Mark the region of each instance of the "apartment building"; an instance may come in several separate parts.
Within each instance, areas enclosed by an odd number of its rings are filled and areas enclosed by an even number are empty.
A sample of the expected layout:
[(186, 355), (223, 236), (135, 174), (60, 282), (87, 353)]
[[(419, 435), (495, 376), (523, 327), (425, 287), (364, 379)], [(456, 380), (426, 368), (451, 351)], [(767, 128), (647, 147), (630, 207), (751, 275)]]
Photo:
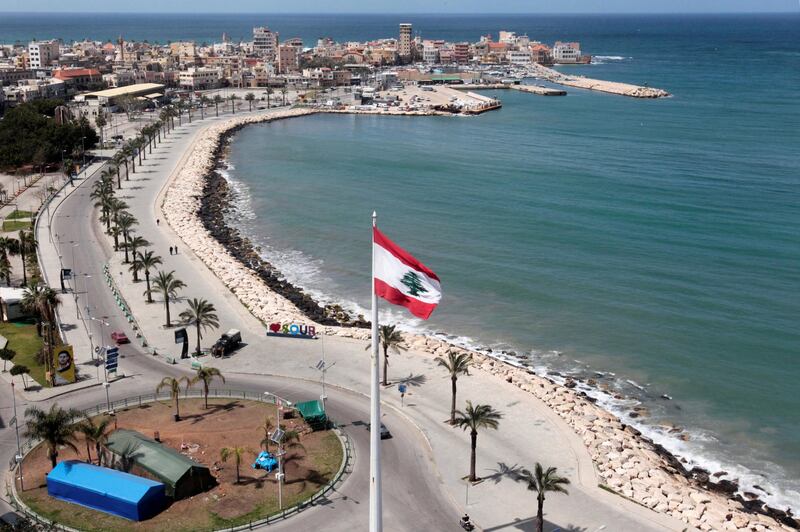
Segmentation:
[(255, 27), (253, 30), (253, 49), (254, 53), (270, 61), (275, 61), (278, 52), (279, 34), (266, 27)]
[(402, 60), (407, 60), (412, 58), (413, 42), (412, 34), (413, 30), (412, 24), (408, 23), (401, 23), (399, 27), (398, 54)]
[(50, 40), (46, 41), (34, 41), (29, 44), (28, 48), (29, 64), (30, 68), (35, 69), (44, 68), (51, 65), (54, 61), (58, 59), (60, 55), (60, 43), (56, 40)]

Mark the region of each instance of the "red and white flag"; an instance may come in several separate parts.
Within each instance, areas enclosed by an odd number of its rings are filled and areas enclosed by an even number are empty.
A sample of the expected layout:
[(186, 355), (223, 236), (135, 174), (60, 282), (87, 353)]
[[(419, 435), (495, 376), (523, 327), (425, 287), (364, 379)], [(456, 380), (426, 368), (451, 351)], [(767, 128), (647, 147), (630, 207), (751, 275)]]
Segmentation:
[(375, 293), (392, 304), (404, 306), (415, 316), (427, 320), (438, 304), (441, 298), (441, 287), (439, 279), (436, 274), (403, 249), (387, 238), (377, 227), (373, 227), (373, 276)]

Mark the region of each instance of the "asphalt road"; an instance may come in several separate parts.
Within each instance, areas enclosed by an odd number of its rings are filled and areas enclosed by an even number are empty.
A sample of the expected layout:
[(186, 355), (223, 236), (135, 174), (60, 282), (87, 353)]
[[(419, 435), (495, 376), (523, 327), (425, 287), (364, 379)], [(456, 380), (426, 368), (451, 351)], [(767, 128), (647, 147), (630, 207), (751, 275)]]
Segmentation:
[[(383, 420), (394, 437), (382, 441), (384, 522), (387, 530), (459, 530), (457, 508), (449, 498), (435, 473), (433, 461), (422, 434), (409, 422), (391, 412), (383, 412)], [(90, 307), (91, 315), (108, 323), (92, 322), (94, 339), (101, 337), (107, 342), (112, 330), (127, 330), (127, 325), (103, 280), (102, 267), (112, 252), (98, 222), (89, 196), (92, 182), (99, 177), (99, 172), (81, 184), (60, 206), (54, 217), (53, 226), (57, 227), (59, 252), (79, 275), (76, 285), (81, 308)], [(355, 452), (353, 472), (322, 504), (269, 528), (278, 530), (291, 527), (295, 530), (363, 530), (367, 527), (369, 510), (369, 433), (367, 429), (369, 403), (367, 397), (328, 385), (327, 407), (331, 417), (337, 421), (351, 438)], [(111, 384), (110, 393), (112, 400), (154, 391), (157, 384), (164, 376), (190, 375), (187, 370), (166, 364), (146, 353), (133, 343), (121, 347), (120, 369), (127, 376)], [(294, 402), (319, 396), (319, 384), (307, 381), (248, 375), (230, 375), (224, 387), (251, 391), (271, 391)], [(11, 417), (12, 398), (9, 387), (4, 387), (0, 395), (0, 415), (4, 421), (0, 430), (0, 459), (6, 463), (12, 460), (16, 450), (15, 430), (5, 424)], [(105, 391), (100, 385), (54, 398), (63, 407), (87, 408), (106, 401)], [(17, 398), (17, 413), (21, 419), (28, 403)], [(82, 372), (95, 372), (94, 366), (84, 366)], [(43, 402), (40, 407), (49, 408), (49, 402)]]

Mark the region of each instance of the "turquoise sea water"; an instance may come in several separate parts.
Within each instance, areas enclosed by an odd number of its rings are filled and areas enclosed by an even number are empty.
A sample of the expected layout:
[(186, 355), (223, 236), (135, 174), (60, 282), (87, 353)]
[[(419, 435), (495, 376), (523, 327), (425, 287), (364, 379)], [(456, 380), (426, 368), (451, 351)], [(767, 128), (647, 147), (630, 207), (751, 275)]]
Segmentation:
[[(236, 135), (230, 160), (242, 210), (238, 220), (286, 275), (321, 296), (367, 309), (369, 293), (369, 214), (377, 208), (382, 229), (434, 269), (443, 280), (445, 299), (426, 328), (529, 355), (528, 363), (562, 371), (601, 372), (614, 387), (639, 397), (651, 409), (648, 432), (683, 455), (770, 490), (769, 502), (797, 508), (800, 498), (800, 333), (800, 110), (795, 91), (800, 81), (800, 48), (792, 30), (780, 35), (771, 25), (731, 27), (724, 20), (716, 26), (666, 29), (645, 37), (622, 21), (612, 44), (602, 48), (602, 64), (574, 68), (584, 75), (663, 86), (674, 98), (648, 102), (570, 89), (566, 98), (545, 98), (499, 90), (504, 109), (475, 118), (316, 116), (249, 128)], [(689, 429), (690, 442), (672, 440), (651, 426), (671, 422)], [(633, 402), (609, 402), (625, 416)]]

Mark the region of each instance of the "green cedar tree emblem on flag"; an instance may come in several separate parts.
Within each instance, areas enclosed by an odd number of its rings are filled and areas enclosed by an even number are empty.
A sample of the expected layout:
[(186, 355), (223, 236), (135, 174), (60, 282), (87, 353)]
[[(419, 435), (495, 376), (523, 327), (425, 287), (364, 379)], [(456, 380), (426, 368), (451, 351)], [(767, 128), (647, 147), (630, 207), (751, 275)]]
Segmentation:
[(421, 278), (413, 271), (409, 271), (401, 278), (401, 283), (407, 287), (411, 296), (417, 296), (422, 293), (426, 293), (428, 290), (424, 288), (421, 282)]

